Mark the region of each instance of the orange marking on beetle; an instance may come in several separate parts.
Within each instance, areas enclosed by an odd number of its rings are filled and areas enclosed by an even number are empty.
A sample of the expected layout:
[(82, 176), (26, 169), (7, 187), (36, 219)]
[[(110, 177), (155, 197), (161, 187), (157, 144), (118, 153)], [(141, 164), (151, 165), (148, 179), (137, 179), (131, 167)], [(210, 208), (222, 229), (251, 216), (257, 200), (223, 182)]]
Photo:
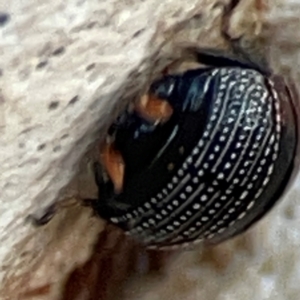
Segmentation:
[(170, 118), (173, 113), (173, 109), (169, 103), (166, 100), (160, 99), (153, 95), (149, 95), (147, 94), (143, 96), (142, 96), (140, 101), (139, 101), (135, 107), (136, 110), (142, 117), (151, 122), (156, 123), (162, 122), (162, 123), (166, 122)]
[(114, 185), (115, 191), (117, 193), (121, 192), (123, 185), (124, 174), (125, 166), (124, 161), (120, 152), (115, 149), (112, 143), (107, 143), (101, 148), (100, 155), (101, 161)]

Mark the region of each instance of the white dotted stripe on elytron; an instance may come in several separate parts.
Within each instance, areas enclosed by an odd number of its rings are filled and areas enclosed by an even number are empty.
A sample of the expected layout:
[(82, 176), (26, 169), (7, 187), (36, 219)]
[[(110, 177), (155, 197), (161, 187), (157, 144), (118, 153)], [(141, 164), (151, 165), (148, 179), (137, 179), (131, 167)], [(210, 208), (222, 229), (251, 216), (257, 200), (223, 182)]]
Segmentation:
[[(211, 236), (209, 237), (212, 238), (215, 234), (217, 231), (213, 233), (209, 230), (205, 232), (205, 237)], [(253, 199), (255, 200), (249, 203), (251, 204), (248, 204), (246, 209), (247, 211), (254, 206), (254, 203), (256, 199)], [(240, 220), (241, 219), (244, 217), (245, 217), (246, 213), (242, 212), (242, 213), (238, 215), (236, 219)], [(247, 194), (244, 194), (245, 192), (240, 195), (240, 200), (244, 200), (246, 198)], [(236, 212), (236, 209), (232, 208), (230, 208), (228, 209), (229, 213), (233, 213)], [(226, 219), (228, 220), (229, 219), (229, 215), (224, 215), (223, 220)], [(230, 222), (230, 226), (234, 225), (236, 221), (237, 220), (234, 220)], [(224, 221), (223, 223), (221, 219), (219, 226), (220, 225), (224, 225)], [(271, 169), (272, 170), (273, 167), (271, 166), (268, 172), (269, 174)], [(216, 229), (220, 228), (217, 225)], [(258, 179), (258, 176), (256, 175), (257, 178), (255, 179)], [(223, 228), (222, 231), (224, 231)], [(250, 185), (249, 188), (250, 190)], [(232, 200), (234, 200), (233, 198)], [(218, 218), (220, 218), (219, 216)]]
[[(189, 173), (187, 176), (183, 178), (183, 179), (179, 184), (166, 198), (169, 200), (175, 196), (182, 187), (183, 186), (191, 179), (191, 177)], [(138, 227), (132, 228), (129, 232), (131, 233), (129, 234), (134, 234), (139, 231), (139, 227), (140, 229), (139, 225)], [(155, 213), (155, 217), (158, 219), (163, 219), (163, 218), (160, 213)], [(142, 219), (140, 218), (136, 218), (134, 221), (134, 225)], [(149, 214), (149, 212), (146, 213)]]
[[(273, 96), (275, 109), (275, 113), (276, 131), (276, 143), (274, 147), (275, 151), (275, 152), (272, 157), (273, 163), (277, 160), (279, 149), (280, 138), (281, 134), (281, 118), (280, 105), (280, 101), (277, 93), (274, 86), (273, 82), (271, 80), (267, 80), (271, 88), (271, 92)], [(262, 194), (265, 187), (268, 183), (273, 172), (274, 167), (274, 163), (273, 165), (269, 167), (268, 174), (267, 178), (265, 179), (263, 183), (263, 187), (256, 193), (255, 198), (257, 198)]]
[[(157, 244), (158, 243), (165, 240), (166, 238), (164, 235), (168, 234), (166, 230), (172, 230), (171, 235), (176, 235), (177, 229), (183, 224), (179, 221), (185, 222), (189, 220), (193, 214), (189, 214), (190, 210), (187, 210), (185, 214), (181, 214), (178, 219), (176, 219), (171, 222), (170, 221), (176, 214), (177, 211), (173, 211), (170, 216), (166, 219), (158, 226), (156, 227), (161, 227), (168, 224), (168, 226), (164, 229), (159, 229), (158, 233), (155, 234), (151, 236), (150, 235), (143, 241), (146, 243), (150, 243), (154, 240)], [(193, 194), (189, 199), (189, 203), (187, 205), (186, 201), (180, 208), (180, 211), (182, 211), (182, 206), (186, 207), (189, 204), (191, 204), (191, 198), (194, 199), (199, 193), (199, 191), (203, 189), (204, 185), (203, 183)], [(193, 206), (192, 210), (197, 211), (201, 209), (201, 205), (199, 203), (195, 203)], [(218, 194), (216, 194), (215, 197), (218, 197)]]
[(275, 98), (275, 102), (276, 118), (276, 130), (278, 137), (279, 138), (280, 138), (281, 132), (281, 118), (280, 105), (280, 101), (278, 95), (274, 86), (274, 83), (270, 80), (268, 80), (268, 82), (271, 87), (271, 92), (273, 95), (274, 100)]
[[(211, 135), (211, 140), (213, 140), (220, 127), (220, 124), (223, 119), (224, 115), (226, 111), (226, 106), (224, 105), (222, 110), (219, 116), (219, 118), (214, 130), (213, 131)], [(211, 143), (209, 142), (208, 142), (205, 147), (203, 151), (196, 162), (195, 165), (197, 168), (202, 162), (204, 157), (207, 153), (208, 149), (211, 147)], [(228, 96), (230, 93), (235, 84), (234, 82), (230, 82), (228, 87), (226, 90), (226, 94), (225, 99), (226, 105), (228, 101)], [(219, 100), (223, 95), (221, 87), (218, 96)]]
[[(244, 155), (248, 149), (250, 142), (250, 141), (257, 126), (257, 121), (256, 123), (249, 135), (242, 152), (239, 157), (239, 159), (235, 166), (228, 177), (228, 179), (230, 182), (233, 178), (244, 157)], [(191, 236), (190, 237), (189, 235), (189, 231), (184, 231), (182, 234), (185, 236), (189, 236), (192, 240), (195, 237), (200, 235), (206, 228), (210, 226), (210, 223), (213, 223), (213, 220), (216, 219), (219, 214), (214, 214), (212, 219), (210, 218), (205, 222), (205, 220), (201, 220), (205, 223), (201, 223), (202, 228), (198, 228), (201, 229)], [(189, 220), (188, 225), (187, 223), (179, 229), (181, 230), (193, 223), (197, 221), (197, 219), (201, 219), (203, 216), (200, 216), (205, 213), (202, 211), (195, 215)], [(214, 201), (216, 197), (214, 197), (208, 201), (206, 207), (208, 207), (208, 215), (210, 214), (209, 212), (213, 209), (209, 208)], [(225, 192), (230, 191), (234, 189), (234, 187), (238, 185), (238, 182), (233, 181), (233, 182), (228, 188)], [(223, 206), (221, 211), (220, 212), (220, 213), (230, 205), (231, 205), (230, 201), (228, 201), (225, 206)], [(179, 237), (174, 240), (170, 242), (178, 242), (180, 237)], [(205, 219), (206, 219), (206, 215), (204, 215)], [(234, 200), (233, 197), (232, 200)], [(178, 231), (177, 234), (179, 233)]]
[[(240, 164), (242, 159), (243, 159), (244, 155), (248, 149), (249, 144), (252, 137), (254, 133), (254, 132), (258, 127), (258, 121), (256, 121), (254, 125), (253, 125), (247, 140), (245, 144), (248, 147), (244, 147), (244, 148), (240, 157), (232, 171), (228, 178), (229, 182), (234, 176), (236, 171)], [(253, 151), (254, 150), (253, 147), (254, 146), (253, 144), (249, 152)], [(267, 97), (263, 100), (266, 100), (268, 97), (268, 95), (264, 95)], [(246, 174), (245, 180), (248, 180), (248, 178)], [(256, 157), (258, 160), (259, 156), (258, 153)], [(262, 115), (262, 117), (267, 117), (266, 115)], [(271, 130), (270, 128), (270, 132), (271, 134)], [(269, 134), (270, 133), (266, 134), (269, 135)]]
[[(273, 156), (272, 157), (272, 164), (268, 167), (267, 176), (265, 180), (263, 181), (262, 186), (256, 194), (255, 193), (254, 199), (247, 204), (246, 210), (244, 210), (237, 216), (235, 220), (233, 220), (229, 223), (229, 227), (233, 226), (237, 221), (242, 219), (246, 216), (248, 211), (252, 208), (253, 208), (258, 197), (261, 195), (270, 179), (270, 177), (273, 172), (274, 167), (274, 163), (277, 158), (277, 155)], [(207, 238), (209, 239), (214, 237), (217, 233), (221, 233), (225, 231), (228, 227), (221, 227), (221, 228), (217, 225), (224, 225), (224, 222), (221, 222), (225, 219), (229, 219), (229, 215), (224, 215), (222, 220), (218, 222), (216, 226), (212, 226), (210, 229), (205, 232), (204, 237), (202, 235), (202, 238)], [(278, 99), (277, 97), (274, 97), (275, 101), (275, 106), (276, 114), (277, 116), (279, 112), (280, 114)], [(276, 117), (275, 123), (277, 134), (278, 132), (278, 128), (280, 132), (280, 130), (277, 126), (278, 124), (278, 120), (280, 123), (280, 119)], [(233, 213), (236, 211), (232, 208), (227, 210), (229, 213)], [(280, 136), (278, 135), (276, 139), (277, 141), (277, 146), (279, 143)], [(270, 139), (270, 143), (269, 145), (273, 144), (274, 140)], [(240, 197), (241, 200), (243, 200), (244, 192)], [(195, 237), (199, 238), (199, 235), (195, 235)], [(275, 146), (274, 148), (274, 152), (275, 150)], [(189, 238), (193, 238), (193, 235), (192, 237)], [(267, 156), (267, 154), (264, 155)]]
[[(239, 114), (238, 119), (235, 125), (233, 132), (227, 142), (216, 163), (212, 169), (212, 172), (216, 172), (216, 171), (218, 167), (222, 162), (224, 158), (224, 157), (227, 153), (233, 139), (238, 127), (240, 119), (242, 118), (243, 112), (243, 108), (245, 108), (245, 102), (243, 102), (243, 105), (241, 109), (241, 113)], [(251, 92), (255, 89), (255, 86), (251, 86), (247, 91), (246, 96), (248, 97)]]
[[(156, 227), (160, 227), (168, 223), (169, 223), (170, 219), (176, 215), (179, 212), (191, 203), (194, 198), (198, 195), (200, 191), (202, 191), (205, 186), (205, 184), (200, 184), (198, 188), (194, 191), (188, 199), (183, 202), (177, 210), (173, 210), (173, 208), (172, 207), (172, 212), (169, 216), (168, 219), (163, 220), (158, 224), (156, 224)], [(177, 198), (180, 198), (180, 194), (179, 197)]]
[[(207, 216), (201, 217), (201, 221), (197, 221), (197, 220), (199, 218), (194, 218), (195, 214), (193, 214), (192, 218), (186, 218), (188, 222), (179, 225), (184, 225), (179, 228), (176, 229), (176, 231), (173, 231), (172, 236), (174, 236), (174, 238), (170, 240), (169, 239), (172, 237), (168, 237), (168, 243), (177, 243), (188, 238), (200, 228), (204, 224), (200, 222), (202, 221), (203, 222), (208, 221), (209, 217), (208, 215), (216, 215), (215, 214), (217, 209), (211, 208), (208, 210), (208, 214)], [(193, 222), (190, 222), (191, 219), (193, 219), (193, 221), (196, 221), (195, 226), (190, 227), (186, 230), (182, 232), (179, 232), (183, 230)], [(219, 198), (220, 196), (220, 192), (218, 191), (219, 192), (215, 193), (211, 199), (212, 201)], [(155, 238), (155, 242), (158, 243), (165, 240), (167, 238), (163, 237), (159, 239)], [(193, 207), (196, 212), (196, 213), (200, 210), (196, 207)], [(197, 202), (194, 206), (198, 204)], [(197, 236), (199, 236), (198, 233)]]
[[(111, 221), (115, 223), (124, 222), (128, 220), (129, 218), (133, 225), (140, 221), (141, 218), (145, 216), (146, 213), (148, 215), (153, 212), (152, 205), (153, 204), (157, 204), (159, 200), (157, 199), (163, 199), (163, 194), (168, 195), (165, 199), (170, 199), (175, 196), (174, 195), (178, 193), (178, 192), (191, 178), (190, 174), (188, 174), (180, 181), (175, 190), (172, 190), (170, 194), (168, 194), (169, 190), (165, 189), (162, 190), (156, 197), (157, 198), (151, 198), (149, 202), (144, 203), (143, 206), (136, 209), (130, 213), (126, 213), (126, 214), (118, 218), (111, 218)], [(173, 180), (179, 181), (179, 177), (175, 176), (174, 175)], [(134, 214), (135, 218), (132, 218)], [(170, 186), (169, 189), (171, 189)]]
[[(237, 216), (236, 220), (235, 220), (229, 224), (233, 225), (238, 220), (240, 220), (245, 217), (247, 213), (245, 213), (255, 206), (255, 201), (257, 200), (264, 190), (269, 181), (274, 169), (274, 164), (277, 158), (278, 154), (278, 150), (279, 148), (275, 146), (279, 145), (280, 139), (280, 133), (281, 129), (276, 125), (280, 124), (280, 119), (276, 117), (275, 121), (275, 125), (277, 133), (275, 134), (277, 135), (276, 140), (277, 143), (274, 145), (274, 154), (276, 155), (272, 155), (272, 162), (270, 166), (268, 167), (267, 176), (264, 181), (263, 180), (262, 186), (259, 190), (255, 195), (253, 200), (249, 203), (248, 203), (246, 208), (246, 212), (244, 211)], [(280, 113), (280, 110), (279, 103), (275, 104), (275, 106), (276, 114)], [(269, 145), (270, 145), (274, 143), (274, 138), (272, 142), (271, 140)], [(275, 101), (278, 101), (279, 101), (277, 97), (274, 97)], [(264, 155), (267, 156), (267, 154)]]
[[(227, 104), (229, 97), (228, 98), (227, 96), (225, 101), (221, 101), (223, 88), (228, 93), (232, 90), (228, 88), (225, 84), (225, 82), (223, 82), (223, 87), (221, 91), (221, 88), (219, 89), (216, 102), (217, 102), (222, 105), (221, 109), (222, 107), (221, 113), (219, 113), (219, 117), (216, 126), (214, 126), (215, 128), (219, 127), (221, 118), (224, 116), (226, 109), (225, 107)], [(186, 159), (185, 163), (188, 164), (192, 164), (193, 162), (193, 156), (195, 156), (196, 155), (191, 155)], [(130, 230), (130, 233), (141, 232), (140, 226), (138, 226), (138, 228)], [(189, 200), (191, 201), (186, 201), (182, 204), (184, 207), (189, 204), (193, 199)], [(157, 224), (156, 223), (156, 228), (161, 226), (162, 222), (163, 224), (166, 222), (162, 221)], [(215, 116), (219, 112), (220, 108), (218, 110), (214, 109)], [(217, 130), (214, 129), (214, 133), (212, 135), (216, 134)], [(199, 145), (203, 144), (204, 142), (203, 140), (202, 144), (200, 139)], [(144, 232), (146, 237), (147, 236), (148, 236), (147, 232)], [(147, 227), (147, 223), (148, 222), (144, 223), (144, 227), (146, 225)], [(161, 234), (165, 234), (165, 231), (162, 231)], [(231, 89), (233, 86), (233, 84), (231, 84)], [(181, 208), (181, 206), (180, 209), (177, 209), (178, 212)], [(207, 149), (202, 151), (207, 151)], [(170, 219), (168, 218), (167, 222)], [(208, 134), (210, 137), (211, 135)], [(198, 194), (200, 191), (199, 189)], [(221, 79), (222, 81), (222, 76)], [(201, 151), (197, 152), (198, 153)]]
[[(201, 237), (204, 238), (210, 238), (214, 237), (216, 233), (221, 233), (225, 231), (225, 229), (229, 229), (229, 227), (233, 226), (237, 221), (242, 219), (247, 215), (249, 210), (255, 205), (255, 202), (260, 194), (259, 195), (255, 195), (254, 200), (250, 201), (247, 205), (245, 211), (244, 209), (233, 219), (228, 223), (228, 222), (231, 218), (230, 219), (230, 214), (232, 214), (237, 213), (238, 209), (236, 205), (236, 199), (232, 197), (228, 203), (227, 207), (226, 207), (228, 214), (223, 215), (222, 219), (221, 217), (220, 219), (220, 215), (216, 216), (218, 220), (217, 225), (211, 227), (207, 229)], [(244, 199), (243, 193), (240, 197), (241, 200), (245, 199), (247, 195), (246, 195)], [(194, 236), (198, 237), (197, 238), (201, 235), (198, 234)], [(271, 166), (270, 165), (269, 170), (273, 167)], [(193, 239), (193, 236), (189, 237)], [(226, 222), (227, 219), (227, 224)]]
[[(243, 102), (243, 104), (240, 109), (240, 113), (236, 122), (234, 131), (236, 131), (237, 125), (243, 114), (244, 114), (246, 102)], [(199, 214), (197, 214), (196, 213), (197, 217), (188, 218), (188, 222), (184, 223), (184, 225), (179, 228), (180, 231), (189, 226), (190, 223), (196, 220), (199, 216)], [(180, 211), (188, 205), (195, 197), (199, 192), (197, 190), (197, 193), (195, 193), (188, 199), (190, 200), (179, 208), (181, 209), (177, 209), (176, 213), (180, 212)], [(156, 242), (160, 242), (166, 238), (164, 237), (160, 237), (167, 231), (164, 231), (160, 234), (156, 235)], [(164, 222), (159, 223), (159, 226), (161, 226), (169, 222), (170, 218), (167, 219), (169, 220), (164, 220)], [(218, 194), (216, 194), (208, 201), (210, 202), (214, 200)], [(176, 230), (175, 232), (173, 231), (174, 236), (175, 235), (179, 232)], [(210, 209), (209, 211), (212, 211), (214, 214), (215, 212), (215, 211)], [(148, 239), (150, 240), (155, 238), (153, 237), (152, 237)], [(252, 87), (250, 92), (254, 91), (253, 90)], [(176, 228), (172, 227), (172, 231)], [(200, 206), (195, 209), (200, 209)], [(245, 147), (244, 152), (247, 150)], [(194, 217), (195, 215), (195, 214), (193, 215)], [(177, 240), (177, 239), (178, 238), (174, 239)], [(252, 130), (252, 132), (251, 135), (253, 132)]]
[[(271, 128), (264, 134), (264, 138), (259, 148), (259, 150), (255, 158), (249, 171), (248, 171), (246, 176), (244, 180), (242, 181), (241, 186), (245, 186), (246, 182), (248, 181), (249, 177), (252, 173), (253, 169), (257, 166), (258, 162), (261, 158), (262, 157), (262, 153), (265, 149), (266, 147), (268, 150), (267, 144), (268, 140), (272, 145), (272, 137), (270, 137), (272, 134), (272, 128)], [(261, 136), (263, 135), (263, 132), (260, 132)], [(257, 141), (258, 142), (261, 140)]]
[[(191, 164), (193, 156), (197, 155), (200, 151), (204, 144), (204, 141), (200, 141), (196, 147), (194, 149), (192, 155), (188, 156), (184, 163), (185, 164)], [(217, 99), (215, 103), (215, 112), (214, 115), (216, 116), (219, 114), (217, 114), (224, 104), (223, 103), (222, 104), (220, 99)], [(171, 197), (167, 197), (167, 198), (162, 199), (153, 204), (159, 203), (155, 209), (161, 208), (164, 204), (168, 203)], [(171, 180), (171, 182), (173, 182), (175, 178), (182, 177), (185, 173), (183, 169), (182, 168), (177, 171), (177, 176), (179, 177), (174, 176)], [(148, 210), (146, 214), (145, 213), (140, 217), (144, 218), (148, 217), (152, 214), (156, 213), (154, 209), (152, 210)], [(169, 183), (167, 186), (166, 193), (164, 194), (172, 193), (173, 186), (168, 187)], [(186, 181), (187, 177), (188, 176), (190, 179), (190, 175), (186, 175), (182, 180), (182, 181)], [(221, 71), (219, 69), (212, 74), (215, 75)], [(134, 223), (136, 224), (141, 220), (134, 220)], [(159, 194), (155, 197), (151, 199), (159, 198), (158, 196)], [(216, 107), (219, 107), (218, 111), (217, 109), (216, 111)], [(215, 127), (213, 126), (211, 125), (211, 127)], [(180, 187), (182, 188), (182, 184)]]
[[(187, 237), (188, 235), (191, 240), (194, 238), (199, 237), (200, 232), (198, 232), (192, 236), (189, 236), (189, 232), (188, 231), (184, 233)], [(211, 235), (212, 238), (214, 236), (214, 233), (212, 236), (211, 233), (209, 230), (205, 232), (205, 236)], [(243, 218), (246, 214), (241, 213), (237, 218), (239, 219)], [(247, 194), (242, 193), (241, 198), (242, 201), (245, 197), (246, 199)], [(216, 225), (214, 225), (210, 228), (213, 230), (218, 229), (218, 226)], [(230, 208), (229, 211), (229, 213), (234, 213), (235, 211), (235, 209), (234, 208)], [(251, 205), (249, 205), (248, 209), (249, 209), (254, 205), (254, 201), (252, 201)], [(268, 173), (271, 174), (272, 172), (272, 167), (270, 167)], [(223, 224), (224, 222), (221, 220), (218, 225), (224, 225)], [(178, 242), (179, 239), (178, 238), (172, 241), (173, 242)], [(236, 222), (230, 222), (231, 226)], [(269, 112), (270, 114), (270, 109), (266, 112)], [(236, 206), (236, 201), (234, 203)], [(239, 204), (241, 203), (239, 200)], [(262, 102), (264, 100), (263, 98)], [(250, 189), (250, 184), (249, 187)], [(230, 200), (229, 203), (231, 202)], [(223, 232), (223, 229), (222, 230)]]
[[(233, 136), (236, 133), (238, 126), (238, 125), (244, 114), (247, 102), (243, 102), (242, 106), (240, 107), (240, 111), (234, 126), (234, 128), (232, 132)], [(176, 233), (177, 234), (181, 231), (185, 229), (187, 227), (192, 223), (196, 221), (200, 217), (203, 212), (203, 211), (204, 210), (200, 211), (191, 218), (181, 227), (180, 227)], [(206, 203), (205, 207), (209, 207), (212, 202), (216, 199), (219, 193), (219, 192), (213, 194), (211, 198), (207, 201), (204, 203)], [(246, 143), (247, 147), (244, 147), (242, 152), (239, 157), (242, 157), (244, 152), (246, 152), (248, 148), (249, 144), (249, 140), (250, 140), (253, 133), (254, 129), (253, 129), (250, 134)], [(229, 177), (233, 178), (236, 169), (237, 169), (242, 159), (243, 158), (240, 158), (238, 163), (233, 165), (235, 166), (234, 171), (231, 171)], [(224, 146), (225, 151), (227, 151), (230, 145), (227, 143), (225, 147)], [(218, 174), (225, 174), (221, 177), (224, 178), (226, 174), (222, 173), (222, 172)], [(233, 138), (229, 138), (230, 142), (232, 142)], [(187, 235), (188, 231), (182, 234)], [(225, 155), (222, 151), (221, 155), (223, 156)], [(178, 238), (176, 238), (173, 242), (177, 241)], [(214, 169), (216, 165), (214, 165), (212, 169)], [(213, 211), (215, 210), (209, 209), (209, 211)], [(232, 164), (231, 167), (232, 169)]]

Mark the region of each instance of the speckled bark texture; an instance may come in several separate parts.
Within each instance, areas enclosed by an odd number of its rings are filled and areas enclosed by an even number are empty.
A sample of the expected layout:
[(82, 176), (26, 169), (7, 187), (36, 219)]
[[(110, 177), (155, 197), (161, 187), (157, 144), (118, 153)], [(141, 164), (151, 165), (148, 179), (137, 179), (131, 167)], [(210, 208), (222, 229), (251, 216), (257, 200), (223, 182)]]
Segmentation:
[[(195, 299), (200, 300), (299, 299), (300, 262), (299, 209), (300, 179), (296, 182), (284, 200), (263, 221), (244, 236), (212, 249), (192, 251), (175, 255), (170, 261), (170, 266), (158, 274), (144, 275), (151, 266), (148, 254), (114, 231), (103, 231), (103, 222), (93, 217), (89, 209), (74, 205), (60, 211), (49, 224), (42, 228), (35, 228), (26, 220), (29, 214), (42, 215), (44, 209), (55, 201), (68, 197), (94, 197), (96, 192), (90, 168), (91, 161), (97, 157), (97, 140), (103, 138), (107, 126), (128, 101), (135, 99), (145, 91), (150, 81), (170, 62), (179, 57), (185, 45), (228, 48), (228, 44), (220, 37), (220, 19), (223, 4), (229, 1), (205, 0), (178, 1), (140, 0), (116, 1), (112, 0), (44, 1), (0, 0), (0, 257), (0, 299), (112, 299), (118, 297), (122, 299)], [(299, 82), (300, 46), (299, 29), (300, 2), (289, 0), (242, 0), (231, 19), (229, 31), (232, 37), (242, 37), (240, 44), (255, 61), (267, 60), (276, 71), (292, 77), (295, 82)], [(122, 283), (126, 281), (127, 289), (121, 290)], [(152, 262), (162, 258), (158, 256)]]

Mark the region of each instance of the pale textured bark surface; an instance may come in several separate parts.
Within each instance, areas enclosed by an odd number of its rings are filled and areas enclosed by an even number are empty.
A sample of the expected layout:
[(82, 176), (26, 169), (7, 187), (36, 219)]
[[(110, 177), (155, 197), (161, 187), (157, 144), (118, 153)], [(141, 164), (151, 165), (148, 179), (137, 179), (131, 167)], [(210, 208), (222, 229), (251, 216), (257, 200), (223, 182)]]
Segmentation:
[[(220, 22), (221, 6), (214, 4), (228, 1), (202, 0), (180, 1), (176, 0), (118, 1), (38, 1), (0, 0), (0, 12), (9, 13), (9, 20), (0, 26), (0, 255), (0, 299), (59, 299), (62, 294), (65, 299), (101, 299), (94, 288), (83, 288), (76, 298), (68, 292), (69, 282), (65, 285), (68, 274), (78, 266), (82, 266), (94, 251), (94, 267), (108, 260), (110, 247), (119, 259), (132, 261), (121, 270), (124, 274), (115, 282), (119, 285), (134, 268), (145, 263), (131, 260), (132, 251), (142, 251), (124, 240), (123, 248), (108, 238), (102, 239), (106, 252), (98, 257), (95, 242), (103, 227), (103, 222), (92, 217), (89, 210), (78, 206), (61, 211), (45, 228), (35, 229), (25, 220), (28, 214), (42, 214), (43, 208), (65, 195), (93, 196), (96, 190), (88, 166), (93, 155), (83, 156), (104, 133), (109, 123), (126, 102), (142, 93), (150, 81), (169, 62), (178, 57), (183, 44), (216, 47), (227, 46), (220, 37)], [(284, 200), (268, 217), (245, 236), (220, 246), (210, 255), (197, 251), (184, 253), (173, 261), (168, 271), (158, 278), (145, 276), (138, 280), (133, 276), (124, 299), (208, 299), (299, 299), (300, 291), (298, 283), (300, 279), (299, 196), (299, 179)], [(299, 29), (300, 3), (290, 0), (265, 1), (261, 0), (242, 0), (231, 22), (230, 33), (236, 37), (244, 35), (241, 44), (258, 62), (261, 55), (268, 59), (276, 70), (292, 76), (295, 82), (300, 82)], [(103, 274), (95, 272), (87, 280), (87, 285), (95, 285), (103, 292)], [(81, 165), (81, 176), (69, 185)], [(112, 266), (118, 272), (118, 262), (104, 265), (108, 269)], [(78, 281), (82, 283), (82, 277), (73, 274)], [(91, 274), (78, 269), (80, 274)], [(91, 270), (88, 261), (85, 270)]]

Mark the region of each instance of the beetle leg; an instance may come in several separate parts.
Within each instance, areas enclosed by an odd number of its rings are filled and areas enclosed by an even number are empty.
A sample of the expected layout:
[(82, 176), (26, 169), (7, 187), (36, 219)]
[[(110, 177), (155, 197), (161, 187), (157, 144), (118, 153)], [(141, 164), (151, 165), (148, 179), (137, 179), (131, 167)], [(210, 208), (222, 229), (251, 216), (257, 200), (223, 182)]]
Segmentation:
[(170, 118), (173, 113), (173, 110), (169, 103), (165, 100), (163, 100), (159, 98), (152, 94), (147, 94), (143, 96), (142, 97), (135, 107), (136, 112), (149, 122), (157, 124), (158, 123), (162, 123), (166, 122)]
[(124, 174), (125, 166), (124, 161), (120, 152), (115, 149), (113, 143), (109, 142), (106, 142), (101, 148), (100, 155), (100, 159), (107, 173), (114, 185), (114, 188), (116, 193), (120, 193), (122, 191), (123, 185)]
[(25, 220), (27, 222), (29, 222), (36, 227), (39, 227), (47, 224), (52, 220), (55, 215), (57, 211), (57, 204), (53, 204), (51, 205), (45, 209), (44, 213), (40, 216), (33, 214), (28, 215)]
[(39, 227), (48, 224), (60, 210), (75, 206), (80, 202), (75, 197), (71, 197), (59, 201), (50, 205), (44, 209), (43, 213), (41, 215), (31, 214), (28, 215), (25, 220), (33, 224), (34, 226)]

